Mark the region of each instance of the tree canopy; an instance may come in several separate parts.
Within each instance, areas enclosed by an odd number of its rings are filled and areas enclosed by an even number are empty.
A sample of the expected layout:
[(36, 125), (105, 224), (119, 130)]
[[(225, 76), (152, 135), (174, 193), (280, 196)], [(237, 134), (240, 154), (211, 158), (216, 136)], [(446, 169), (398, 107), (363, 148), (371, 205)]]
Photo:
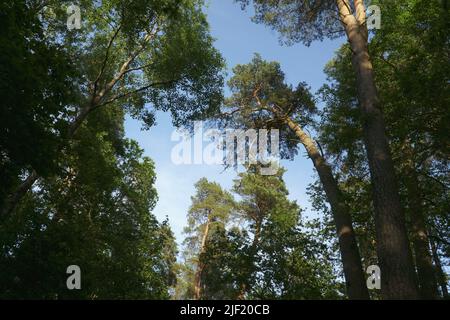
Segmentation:
[[(232, 4), (249, 11), (253, 21), (275, 30), (282, 44), (309, 46), (314, 42), (342, 37), (346, 39), (323, 68), (326, 79), (315, 93), (301, 74), (290, 84), (286, 65), (256, 52), (250, 60), (228, 67), (213, 38), (204, 0), (105, 0), (101, 1), (13, 0), (0, 2), (0, 299), (82, 299), (293, 300), (316, 299), (448, 299), (450, 255), (449, 134), (450, 75), (448, 2), (419, 0), (380, 1), (344, 0), (235, 0)], [(279, 147), (273, 137), (265, 143), (258, 139), (256, 160), (246, 155), (228, 176), (228, 182), (205, 171), (196, 171), (191, 191), (173, 193), (176, 202), (163, 215), (157, 206), (160, 197), (166, 197), (160, 184), (173, 187), (185, 178), (164, 174), (165, 158), (145, 150), (125, 132), (129, 119), (137, 120), (143, 130), (156, 126), (156, 113), (166, 112), (174, 129), (193, 129), (196, 121), (204, 121), (220, 133), (279, 132)], [(263, 154), (277, 146), (282, 151), (272, 174), (261, 174)], [(381, 28), (373, 31), (368, 25), (371, 4), (381, 8)], [(313, 169), (312, 182), (302, 191), (296, 174), (301, 170)], [(211, 146), (223, 152), (229, 144), (216, 136)], [(249, 152), (255, 141), (247, 140), (231, 141)], [(187, 217), (183, 234), (180, 227), (180, 215)], [(301, 155), (309, 159), (310, 168), (298, 160)], [(159, 141), (149, 146), (160, 152)], [(231, 171), (229, 163), (222, 169)]]

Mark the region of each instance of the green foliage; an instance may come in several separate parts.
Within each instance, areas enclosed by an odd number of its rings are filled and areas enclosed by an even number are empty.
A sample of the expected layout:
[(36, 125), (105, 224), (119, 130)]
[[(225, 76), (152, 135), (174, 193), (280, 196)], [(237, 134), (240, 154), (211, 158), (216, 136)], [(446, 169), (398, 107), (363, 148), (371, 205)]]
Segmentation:
[(286, 83), (284, 74), (278, 62), (270, 62), (263, 60), (259, 54), (255, 54), (251, 62), (244, 65), (238, 65), (233, 68), (233, 75), (227, 83), (232, 94), (226, 101), (220, 118), (224, 124), (247, 129), (262, 128), (275, 129), (279, 130), (280, 138), (280, 151), (283, 158), (292, 159), (298, 152), (299, 141), (295, 134), (284, 122), (284, 117), (289, 117), (303, 126), (313, 125), (313, 118), (317, 112), (314, 99), (306, 83), (301, 82), (295, 87)]
[[(142, 156), (143, 152), (134, 141), (126, 140), (120, 135), (114, 135), (114, 123), (123, 121), (123, 113), (102, 112), (101, 120), (92, 119), (80, 129), (79, 139), (73, 143), (65, 156), (63, 166), (67, 174), (40, 182), (36, 191), (29, 195), (21, 206), (19, 213), (3, 223), (1, 229), (2, 254), (0, 260), (2, 267), (1, 290), (3, 298), (41, 298), (50, 299), (79, 298), (86, 299), (139, 298), (161, 299), (168, 298), (168, 288), (174, 284), (173, 265), (175, 261), (176, 249), (174, 238), (166, 221), (160, 224), (150, 212), (156, 203), (157, 195), (153, 186), (155, 179), (154, 166), (151, 160)], [(81, 267), (82, 290), (69, 291), (66, 287), (66, 267), (73, 264)]]
[[(78, 1), (81, 11), (81, 29), (69, 30), (66, 25), (68, 0), (0, 1), (0, 208), (5, 207), (7, 198), (33, 170), (40, 176), (33, 187), (18, 203), (13, 214), (0, 216), (0, 299), (191, 299), (196, 297), (195, 284), (201, 283), (200, 299), (336, 299), (344, 297), (338, 246), (329, 206), (320, 182), (316, 181), (309, 188), (313, 211), (322, 214), (315, 220), (306, 220), (297, 202), (290, 200), (281, 169), (273, 176), (259, 176), (258, 166), (249, 166), (236, 179), (230, 192), (204, 178), (195, 184), (196, 192), (187, 216), (182, 261), (177, 261), (177, 246), (168, 221), (158, 221), (152, 212), (157, 200), (155, 166), (135, 141), (124, 138), (124, 119), (127, 114), (141, 121), (145, 129), (155, 124), (155, 110), (170, 112), (174, 126), (189, 126), (192, 120), (209, 119), (221, 125), (245, 129), (263, 128), (279, 129), (282, 157), (292, 159), (298, 152), (298, 139), (285, 123), (287, 117), (304, 128), (316, 130), (321, 151), (326, 153), (351, 213), (364, 267), (377, 263), (371, 187), (361, 125), (363, 121), (358, 104), (356, 78), (351, 65), (352, 53), (348, 45), (343, 45), (324, 69), (329, 81), (319, 92), (325, 107), (318, 111), (315, 99), (306, 83), (288, 84), (279, 63), (265, 61), (257, 53), (250, 63), (236, 66), (228, 83), (232, 95), (223, 100), (224, 61), (214, 46), (201, 0), (138, 0)], [(369, 49), (399, 181), (401, 199), (406, 209), (409, 227), (417, 204), (422, 207), (435, 261), (448, 267), (450, 252), (448, 133), (450, 94), (448, 1), (402, 0), (398, 1), (376, 0), (382, 11), (382, 28), (369, 36)], [(244, 8), (253, 4), (255, 22), (267, 25), (278, 32), (283, 42), (309, 44), (313, 41), (343, 35), (335, 1), (275, 0), (235, 0)], [(66, 286), (68, 265), (78, 265), (81, 269), (82, 289), (70, 291)], [(418, 202), (407, 189), (412, 180), (417, 188)]]
[(247, 268), (251, 273), (245, 281), (247, 289), (247, 297), (261, 299), (316, 299), (337, 297), (331, 266), (324, 258), (319, 244), (304, 231), (301, 219), (301, 211), (297, 204), (288, 199), (288, 192), (282, 178), (285, 171), (281, 168), (276, 175), (270, 176), (259, 175), (256, 168), (251, 167), (246, 173), (240, 174), (240, 178), (235, 183), (234, 190), (242, 199), (239, 203), (240, 212), (248, 222), (249, 227), (253, 234), (252, 244), (245, 250), (250, 264)]
[[(224, 63), (213, 43), (200, 0), (80, 1), (76, 3), (81, 9), (81, 29), (68, 30), (66, 8), (73, 1), (1, 1), (0, 6), (1, 30), (0, 37), (0, 95), (2, 102), (0, 110), (0, 204), (3, 210), (6, 197), (16, 191), (24, 175), (35, 170), (39, 179), (11, 215), (1, 217), (0, 291), (3, 298), (167, 298), (175, 279), (176, 245), (167, 221), (159, 223), (151, 212), (157, 200), (153, 162), (144, 156), (136, 142), (124, 139), (123, 126), (125, 112), (141, 120), (146, 128), (154, 124), (154, 110), (170, 111), (174, 125), (184, 125), (190, 120), (202, 118), (216, 111), (222, 100), (222, 70)], [(65, 269), (72, 264), (80, 265), (82, 272), (82, 291), (67, 291)]]
[[(65, 1), (61, 7), (61, 1), (49, 1), (44, 12), (54, 12), (53, 16), (42, 14), (47, 25), (47, 36), (55, 42), (61, 42), (75, 59), (83, 75), (79, 85), (85, 99), (80, 108), (97, 94), (103, 94), (98, 104), (117, 103), (128, 110), (133, 116), (144, 121), (147, 127), (153, 125), (154, 119), (153, 113), (155, 109), (172, 112), (174, 125), (181, 125), (190, 120), (201, 118), (218, 107), (222, 96), (222, 75), (223, 61), (220, 55), (213, 47), (213, 40), (209, 34), (209, 28), (201, 8), (203, 2), (199, 0), (167, 0), (163, 1), (142, 0), (138, 1), (81, 1), (79, 5), (82, 10), (82, 29), (68, 31), (66, 27), (66, 15), (63, 8), (71, 1)], [(121, 74), (121, 69), (128, 60), (125, 70), (125, 74)], [(106, 88), (114, 83), (111, 89)]]
[[(180, 286), (176, 289), (178, 298), (192, 298), (194, 293), (194, 274), (204, 259), (205, 254), (209, 248), (209, 243), (211, 238), (216, 238), (219, 233), (223, 232), (225, 226), (228, 222), (234, 207), (234, 200), (230, 193), (223, 190), (219, 184), (213, 182), (209, 182), (206, 178), (202, 178), (195, 184), (196, 194), (192, 198), (192, 204), (188, 213), (188, 224), (184, 231), (186, 235), (184, 243), (185, 248), (184, 253), (185, 267), (181, 269), (183, 278), (180, 282)], [(206, 271), (202, 271), (203, 276)]]
[[(209, 233), (204, 251), (200, 253), (197, 246), (186, 246), (191, 257), (185, 264), (190, 273), (180, 273), (179, 282), (185, 286), (194, 280), (192, 275), (200, 262), (205, 266), (202, 275), (203, 290), (201, 299), (234, 299), (238, 298), (261, 299), (307, 299), (338, 298), (338, 294), (331, 264), (327, 262), (323, 246), (317, 242), (303, 229), (303, 225), (300, 221), (300, 209), (296, 203), (287, 199), (288, 192), (282, 178), (284, 170), (280, 169), (275, 176), (259, 176), (257, 167), (250, 167), (247, 172), (240, 174), (233, 187), (233, 191), (239, 198), (232, 207), (216, 202), (213, 212), (226, 211), (228, 219), (215, 226), (214, 231)], [(198, 208), (199, 198), (203, 200), (199, 203), (204, 204), (206, 199), (213, 199), (212, 194), (223, 193), (217, 184), (208, 183), (203, 179), (197, 183), (197, 195), (193, 199), (193, 208)], [(194, 238), (198, 244), (205, 228), (203, 223), (203, 229), (189, 227), (191, 237), (186, 238), (185, 244), (191, 243)], [(200, 197), (201, 191), (209, 190), (208, 197)], [(192, 208), (187, 219), (190, 226), (192, 212)], [(193, 296), (180, 296), (186, 298)], [(216, 188), (216, 192), (210, 191)]]
[(55, 170), (57, 146), (60, 142), (61, 135), (65, 134), (66, 124), (63, 119), (68, 113), (64, 106), (73, 102), (72, 81), (76, 76), (73, 63), (60, 45), (51, 42), (46, 39), (43, 25), (39, 20), (34, 10), (26, 5), (24, 1), (0, 1), (0, 96), (1, 100), (0, 117), (0, 177), (2, 182), (0, 186), (0, 205), (2, 205), (6, 193), (18, 183), (18, 175), (25, 169), (33, 168), (42, 175), (47, 175)]
[(253, 20), (258, 23), (262, 23), (267, 25), (279, 32), (281, 37), (289, 44), (297, 42), (301, 42), (308, 45), (315, 40), (322, 40), (325, 38), (336, 38), (342, 35), (343, 31), (340, 23), (335, 0), (285, 0), (281, 1), (277, 0), (235, 0), (244, 8), (252, 3), (255, 11)]

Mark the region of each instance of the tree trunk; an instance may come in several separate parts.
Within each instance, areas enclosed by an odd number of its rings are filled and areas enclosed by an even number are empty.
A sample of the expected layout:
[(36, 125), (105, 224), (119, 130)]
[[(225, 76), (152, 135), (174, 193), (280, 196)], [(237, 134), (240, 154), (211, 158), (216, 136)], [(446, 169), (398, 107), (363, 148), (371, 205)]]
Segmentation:
[(297, 123), (293, 122), (291, 118), (286, 118), (286, 123), (295, 133), (305, 148), (309, 157), (312, 161), (319, 175), (320, 180), (324, 188), (333, 216), (337, 232), (345, 279), (347, 292), (349, 299), (370, 299), (362, 266), (361, 259), (355, 235), (352, 224), (352, 220), (349, 209), (343, 198), (342, 193), (335, 178), (334, 177), (330, 166), (320, 153), (315, 143), (302, 129)]
[(430, 238), (430, 243), (431, 245), (434, 263), (435, 263), (437, 276), (440, 288), (441, 288), (442, 295), (444, 299), (448, 299), (449, 297), (447, 286), (446, 276), (443, 270), (441, 262), (439, 256), (438, 252), (437, 247), (434, 240)]
[(197, 268), (195, 276), (194, 291), (194, 299), (196, 300), (200, 300), (201, 296), (202, 279), (202, 275), (205, 265), (201, 260), (202, 256), (206, 251), (206, 243), (209, 232), (210, 224), (210, 219), (208, 218), (202, 238), (199, 256), (198, 259), (199, 259)]
[(429, 247), (429, 240), (424, 215), (423, 207), (421, 199), (421, 193), (419, 187), (419, 183), (416, 171), (415, 172), (414, 162), (410, 159), (408, 166), (408, 172), (406, 172), (406, 185), (407, 189), (410, 214), (413, 247), (418, 277), (420, 298), (425, 299), (438, 299), (437, 283), (435, 275), (435, 270), (433, 265)]
[(367, 29), (365, 22), (364, 6), (362, 1), (354, 1), (358, 16), (356, 17), (352, 14), (348, 0), (337, 0), (338, 9), (353, 53), (352, 62), (354, 70), (356, 74), (358, 97), (363, 119), (363, 128), (365, 144), (371, 176), (375, 214), (375, 222), (377, 241), (377, 251), (381, 273), (381, 289), (382, 297), (386, 299), (415, 299), (419, 298), (413, 261), (406, 229), (404, 212), (401, 206), (397, 182), (395, 176), (395, 171), (389, 148), (384, 119), (380, 107), (378, 95), (374, 80), (373, 69), (367, 46)]
[(27, 178), (24, 180), (13, 194), (9, 195), (5, 202), (4, 206), (2, 210), (2, 218), (7, 218), (14, 210), (16, 208), (20, 201), (32, 186), (38, 178), (37, 172), (33, 169)]

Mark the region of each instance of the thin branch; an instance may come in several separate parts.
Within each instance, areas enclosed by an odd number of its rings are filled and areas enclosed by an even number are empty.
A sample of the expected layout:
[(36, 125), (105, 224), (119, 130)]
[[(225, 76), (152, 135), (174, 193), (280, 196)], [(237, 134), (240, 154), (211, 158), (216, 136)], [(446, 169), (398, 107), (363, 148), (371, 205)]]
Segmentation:
[(450, 242), (449, 242), (442, 238), (434, 235), (429, 235), (428, 237), (433, 239), (437, 241), (438, 242), (440, 242), (450, 246)]
[(431, 179), (440, 185), (444, 190), (448, 190), (449, 188), (445, 183), (434, 177), (425, 173), (421, 172), (419, 172), (419, 174), (426, 178), (430, 178)]
[(154, 32), (148, 33), (147, 34), (144, 38), (143, 42), (142, 43), (136, 51), (130, 55), (128, 59), (123, 63), (119, 70), (119, 72), (106, 86), (99, 95), (100, 98), (103, 98), (108, 92), (112, 90), (115, 85), (120, 81), (127, 71), (129, 66), (136, 58), (145, 48), (148, 43), (157, 33), (159, 29), (156, 25)]
[(136, 71), (144, 69), (153, 65), (154, 64), (153, 62), (151, 63), (137, 67), (133, 68), (130, 68), (125, 71), (124, 74), (126, 74), (130, 72)]
[(221, 112), (219, 115), (219, 117), (224, 118), (229, 117), (236, 113), (237, 112), (238, 112), (242, 109), (238, 108), (229, 112)]
[(93, 96), (95, 96), (97, 91), (98, 86), (98, 82), (99, 82), (103, 74), (106, 67), (109, 56), (109, 53), (113, 43), (116, 38), (122, 27), (122, 25), (119, 25), (119, 26), (114, 33), (109, 42), (107, 47), (105, 57), (103, 61), (101, 69), (94, 83), (94, 84)]
[(386, 59), (381, 55), (377, 56), (374, 57), (378, 58), (390, 66), (396, 71), (394, 72), (398, 72), (398, 67), (388, 60)]
[(175, 79), (174, 80), (155, 82), (140, 88), (124, 93), (115, 95), (115, 96), (108, 100), (96, 105), (91, 108), (91, 111), (95, 110), (103, 106), (114, 102), (118, 100), (132, 95), (146, 90), (152, 87), (169, 84), (177, 81), (179, 80)]

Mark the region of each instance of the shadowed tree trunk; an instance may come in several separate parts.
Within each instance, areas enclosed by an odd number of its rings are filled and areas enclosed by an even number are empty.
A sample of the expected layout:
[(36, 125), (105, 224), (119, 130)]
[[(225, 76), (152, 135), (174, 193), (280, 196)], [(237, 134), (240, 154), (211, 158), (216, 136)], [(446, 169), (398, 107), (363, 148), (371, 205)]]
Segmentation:
[(350, 214), (350, 210), (345, 202), (341, 191), (329, 165), (319, 151), (313, 139), (302, 130), (302, 128), (289, 117), (284, 117), (285, 121), (289, 128), (293, 130), (305, 148), (309, 157), (312, 161), (319, 175), (320, 180), (324, 188), (328, 201), (330, 205), (336, 227), (339, 245), (343, 266), (347, 292), (349, 299), (370, 299), (362, 267), (361, 258), (352, 224), (352, 219)]
[(419, 291), (421, 299), (437, 299), (438, 295), (437, 288), (437, 283), (435, 275), (435, 270), (432, 262), (432, 258), (429, 247), (429, 240), (425, 221), (421, 195), (418, 178), (414, 166), (414, 162), (410, 159), (406, 175), (406, 183), (410, 213), (412, 239), (418, 278), (419, 286)]
[(336, 0), (340, 16), (353, 54), (352, 63), (356, 76), (358, 97), (363, 119), (363, 128), (365, 144), (371, 176), (375, 214), (375, 222), (377, 242), (377, 251), (381, 273), (381, 292), (384, 299), (415, 299), (419, 298), (413, 261), (406, 229), (404, 212), (401, 205), (396, 177), (388, 142), (384, 120), (374, 79), (373, 69), (368, 50), (368, 35), (366, 23), (365, 7), (362, 0), (354, 0), (354, 6), (357, 16), (353, 14), (348, 0)]
[(432, 251), (433, 258), (436, 268), (437, 279), (444, 299), (448, 299), (449, 297), (449, 293), (448, 293), (446, 276), (443, 270), (441, 262), (439, 256), (436, 244), (434, 240), (430, 238), (430, 242)]
[(15, 191), (15, 192), (8, 196), (1, 211), (2, 213), (1, 218), (5, 218), (9, 216), (9, 215), (17, 206), (21, 200), (36, 181), (39, 176), (37, 172), (33, 169), (29, 175), (19, 186)]

